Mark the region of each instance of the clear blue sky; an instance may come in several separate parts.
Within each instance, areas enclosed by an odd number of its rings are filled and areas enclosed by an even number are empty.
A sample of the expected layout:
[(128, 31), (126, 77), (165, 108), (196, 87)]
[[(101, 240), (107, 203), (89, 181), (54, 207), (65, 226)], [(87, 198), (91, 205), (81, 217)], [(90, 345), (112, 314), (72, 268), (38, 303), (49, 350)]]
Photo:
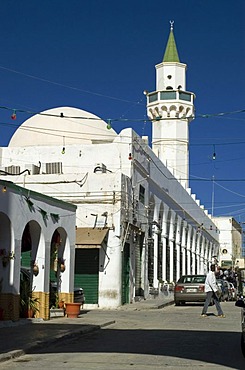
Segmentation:
[[(3, 108), (8, 107), (25, 111), (38, 112), (58, 106), (71, 106), (92, 112), (104, 119), (129, 119), (126, 123), (119, 120), (112, 123), (114, 129), (118, 132), (124, 127), (130, 126), (141, 135), (150, 135), (152, 124), (143, 121), (146, 117), (146, 101), (142, 90), (155, 91), (155, 65), (162, 61), (170, 27), (169, 21), (174, 20), (174, 34), (181, 62), (187, 63), (187, 90), (196, 93), (196, 119), (190, 123), (190, 184), (193, 192), (211, 214), (212, 208), (212, 195), (214, 195), (213, 209), (214, 215), (232, 215), (240, 222), (245, 222), (245, 112), (214, 116), (215, 113), (241, 111), (245, 109), (245, 0), (153, 0), (149, 1), (137, 0), (91, 0), (87, 1), (75, 0), (1, 0), (0, 5), (0, 114), (0, 146), (6, 146), (17, 125), (21, 124), (30, 114), (18, 112), (16, 121), (10, 120), (11, 112)], [(211, 159), (215, 151), (216, 159)]]

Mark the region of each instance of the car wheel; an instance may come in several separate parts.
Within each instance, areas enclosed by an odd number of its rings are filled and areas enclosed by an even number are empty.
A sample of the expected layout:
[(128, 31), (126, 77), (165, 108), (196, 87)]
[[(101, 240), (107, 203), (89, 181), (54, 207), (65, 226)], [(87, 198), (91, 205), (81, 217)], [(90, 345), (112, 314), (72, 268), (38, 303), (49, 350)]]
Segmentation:
[(245, 344), (243, 334), (241, 336), (241, 350), (244, 357), (245, 357)]
[(178, 306), (180, 306), (180, 302), (179, 301), (175, 301), (175, 305)]

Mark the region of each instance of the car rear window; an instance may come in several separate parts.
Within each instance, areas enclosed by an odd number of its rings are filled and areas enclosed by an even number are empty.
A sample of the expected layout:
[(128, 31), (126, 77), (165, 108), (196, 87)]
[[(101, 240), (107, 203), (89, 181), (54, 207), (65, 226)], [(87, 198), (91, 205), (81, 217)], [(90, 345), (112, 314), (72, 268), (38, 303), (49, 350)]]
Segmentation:
[(191, 276), (183, 276), (179, 279), (178, 283), (205, 283), (205, 279), (206, 277), (205, 275), (201, 276), (203, 275), (197, 276), (193, 276), (189, 275)]

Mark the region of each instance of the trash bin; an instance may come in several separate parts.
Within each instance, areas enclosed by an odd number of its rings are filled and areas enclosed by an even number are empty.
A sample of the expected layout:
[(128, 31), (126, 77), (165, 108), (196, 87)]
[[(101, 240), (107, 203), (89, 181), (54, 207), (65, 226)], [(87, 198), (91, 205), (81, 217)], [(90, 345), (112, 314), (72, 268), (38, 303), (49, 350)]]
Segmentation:
[(84, 293), (82, 288), (79, 288), (75, 287), (74, 290), (74, 302), (77, 303), (81, 303), (79, 304), (83, 305), (85, 301)]

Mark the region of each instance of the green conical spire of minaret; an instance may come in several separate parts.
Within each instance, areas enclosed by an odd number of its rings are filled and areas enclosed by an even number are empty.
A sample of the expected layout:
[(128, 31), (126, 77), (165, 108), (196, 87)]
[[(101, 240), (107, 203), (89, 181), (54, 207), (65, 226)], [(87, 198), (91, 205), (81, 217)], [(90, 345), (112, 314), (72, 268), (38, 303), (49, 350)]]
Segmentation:
[(166, 48), (165, 53), (163, 58), (163, 62), (180, 62), (176, 45), (173, 30), (173, 25), (174, 21), (170, 21), (171, 26), (170, 31), (169, 37)]

